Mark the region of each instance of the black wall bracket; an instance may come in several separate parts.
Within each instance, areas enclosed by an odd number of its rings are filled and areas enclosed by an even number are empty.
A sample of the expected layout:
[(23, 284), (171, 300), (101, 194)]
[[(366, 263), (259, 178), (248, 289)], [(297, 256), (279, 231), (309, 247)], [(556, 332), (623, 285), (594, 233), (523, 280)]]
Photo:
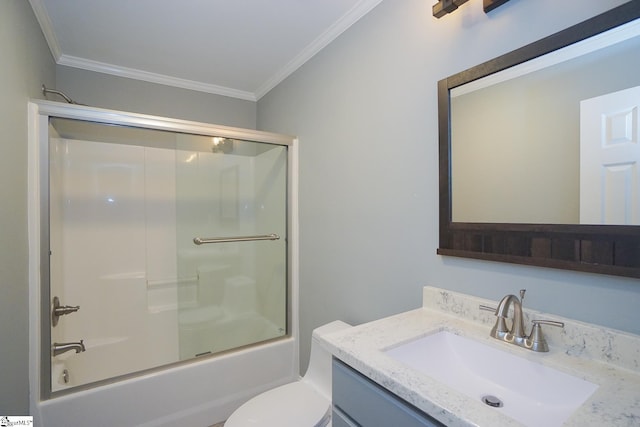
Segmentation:
[[(460, 6), (469, 0), (440, 0), (432, 6), (433, 17), (440, 18), (456, 10)], [(485, 14), (492, 10), (505, 3), (510, 0), (483, 0), (483, 7)]]

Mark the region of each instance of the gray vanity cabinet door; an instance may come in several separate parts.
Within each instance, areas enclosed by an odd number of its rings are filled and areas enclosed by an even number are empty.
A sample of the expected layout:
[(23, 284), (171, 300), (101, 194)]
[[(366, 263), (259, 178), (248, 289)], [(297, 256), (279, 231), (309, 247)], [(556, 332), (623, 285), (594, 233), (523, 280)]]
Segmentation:
[(332, 416), (332, 427), (361, 427), (351, 420), (343, 413), (339, 410), (334, 409)]
[(406, 402), (338, 360), (334, 358), (332, 374), (333, 427), (380, 427), (384, 426), (403, 427), (440, 427), (444, 425)]

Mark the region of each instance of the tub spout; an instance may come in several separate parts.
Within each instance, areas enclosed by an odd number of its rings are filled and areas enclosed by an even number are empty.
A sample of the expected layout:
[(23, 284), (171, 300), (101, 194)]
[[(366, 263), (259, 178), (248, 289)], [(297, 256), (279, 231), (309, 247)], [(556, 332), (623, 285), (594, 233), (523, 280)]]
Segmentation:
[(54, 357), (71, 350), (75, 350), (76, 353), (84, 352), (86, 349), (82, 340), (79, 342), (63, 343), (54, 343), (52, 346), (52, 354)]

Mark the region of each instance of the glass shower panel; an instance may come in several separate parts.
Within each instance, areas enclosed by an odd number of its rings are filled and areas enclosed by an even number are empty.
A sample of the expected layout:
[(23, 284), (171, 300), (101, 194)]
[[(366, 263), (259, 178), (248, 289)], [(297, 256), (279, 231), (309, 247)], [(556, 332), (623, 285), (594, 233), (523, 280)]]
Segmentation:
[[(286, 332), (287, 270), (287, 148), (277, 145), (55, 118), (51, 120), (49, 142), (49, 288), (52, 304), (51, 333), (51, 391), (57, 391), (96, 382), (283, 336)], [(194, 237), (223, 237), (254, 236), (260, 234), (277, 234), (279, 240), (255, 240), (195, 245)]]
[(283, 146), (222, 138), (212, 138), (205, 142), (187, 135), (179, 135), (176, 163), (176, 211), (178, 263), (178, 318), (180, 358), (184, 359), (227, 350), (282, 336), (286, 333), (286, 265), (287, 151)]

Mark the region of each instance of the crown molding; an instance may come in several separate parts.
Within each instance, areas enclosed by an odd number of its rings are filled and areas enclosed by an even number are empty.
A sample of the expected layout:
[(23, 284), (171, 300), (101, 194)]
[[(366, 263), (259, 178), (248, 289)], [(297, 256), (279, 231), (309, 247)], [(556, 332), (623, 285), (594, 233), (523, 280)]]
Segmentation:
[(269, 79), (256, 91), (255, 95), (258, 100), (279, 84), (339, 36), (379, 4), (383, 0), (361, 0), (354, 6), (328, 29), (311, 43), (304, 50)]
[(53, 57), (57, 64), (92, 71), (123, 77), (181, 88), (251, 101), (255, 102), (257, 99), (254, 93), (234, 89), (221, 86), (144, 71), (86, 59), (63, 54), (59, 43), (54, 31), (47, 9), (41, 0), (29, 0), (30, 3)]
[(55, 61), (57, 62), (62, 55), (62, 52), (59, 43), (52, 26), (47, 9), (42, 2), (42, 0), (29, 0), (30, 3), (45, 38)]
[(253, 93), (201, 82), (154, 73), (136, 69), (118, 66), (111, 64), (86, 59), (67, 55), (62, 55), (57, 62), (60, 65), (72, 67), (106, 74), (170, 86), (197, 91), (251, 101), (257, 101), (256, 97)]
[(161, 74), (135, 69), (63, 54), (45, 6), (41, 0), (29, 0), (53, 56), (57, 64), (101, 73), (202, 92), (256, 102), (289, 76), (379, 4), (383, 0), (362, 0), (357, 3), (344, 15), (328, 29), (311, 43), (298, 55), (264, 83), (255, 93)]

